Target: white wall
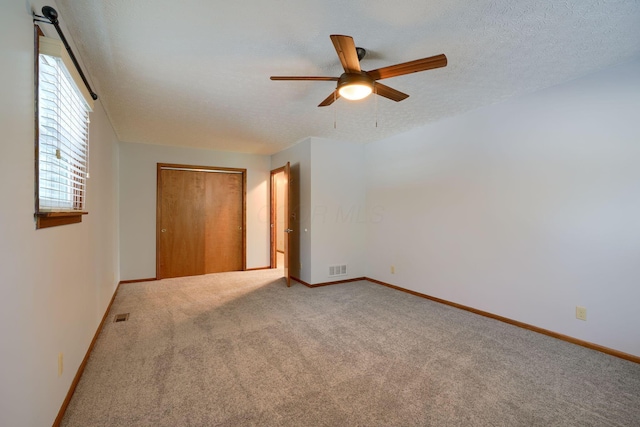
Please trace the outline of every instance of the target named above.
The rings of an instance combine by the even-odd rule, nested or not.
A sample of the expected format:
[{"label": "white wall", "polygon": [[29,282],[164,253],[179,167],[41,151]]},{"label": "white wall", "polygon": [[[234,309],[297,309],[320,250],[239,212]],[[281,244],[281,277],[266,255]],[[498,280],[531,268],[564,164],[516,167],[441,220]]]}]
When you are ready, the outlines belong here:
[{"label": "white wall", "polygon": [[[488,107],[366,146],[367,203],[376,218],[368,225],[367,242],[368,276],[376,279],[636,355],[640,355],[640,331],[637,313],[640,289],[640,60],[523,97]],[[577,304],[588,308],[588,319],[585,323],[574,318]],[[396,274],[390,274],[390,265],[396,265]]]},{"label": "white wall", "polygon": [[120,143],[120,173],[119,177],[120,195],[120,252],[122,280],[132,280],[156,277],[156,197],[157,163],[169,163],[206,166],[241,168],[247,169],[246,232],[247,246],[247,268],[265,267],[270,265],[269,248],[269,203],[270,157],[266,156],[188,148],[129,143]]},{"label": "white wall", "polygon": [[[0,50],[3,59],[0,74],[3,87],[0,99],[0,125],[3,135],[0,145],[0,284],[0,351],[2,359],[0,366],[0,424],[4,426],[43,426],[52,424],[119,281],[117,250],[118,243],[117,204],[117,141],[99,101],[91,116],[90,143],[91,178],[88,183],[88,215],[84,216],[82,223],[36,230],[34,220],[34,135],[33,28],[28,1],[4,2],[0,20]],[[64,374],[57,377],[58,352],[64,353]],[[55,1],[46,1],[49,5],[56,7]]]},{"label": "white wall", "polygon": [[292,255],[290,267],[290,274],[308,283],[311,281],[311,236],[310,223],[312,214],[311,209],[311,138],[304,140],[289,148],[271,156],[271,170],[284,166],[288,161],[291,165],[292,182],[290,184],[291,192],[289,196],[292,200],[292,208],[290,214],[295,214],[295,219],[290,218],[290,228],[294,231],[290,234]]},{"label": "white wall", "polygon": [[[365,272],[365,251],[366,215],[364,169],[364,146],[343,141],[337,141],[312,137],[272,156],[272,170],[282,166],[287,162],[291,163],[293,179],[292,186],[293,198],[300,202],[294,207],[297,217],[292,227],[292,249],[295,257],[300,256],[300,262],[292,260],[292,275],[310,284],[316,284],[359,277],[363,277]],[[329,276],[329,265],[347,264],[349,273],[345,276]]]},{"label": "white wall", "polygon": [[[365,202],[364,145],[318,138],[311,138],[311,203],[313,215],[311,219],[312,237],[311,248],[312,260],[311,283],[314,284],[365,276],[365,241],[367,214]],[[329,266],[346,264],[348,274],[344,276],[329,276]]]}]

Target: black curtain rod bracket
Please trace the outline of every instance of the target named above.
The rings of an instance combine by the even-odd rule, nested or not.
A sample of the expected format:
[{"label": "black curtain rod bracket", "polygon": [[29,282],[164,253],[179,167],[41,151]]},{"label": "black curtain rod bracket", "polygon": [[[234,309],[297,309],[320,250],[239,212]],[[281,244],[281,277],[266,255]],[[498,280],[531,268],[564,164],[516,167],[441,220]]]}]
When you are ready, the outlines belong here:
[{"label": "black curtain rod bracket", "polygon": [[[81,77],[93,100],[97,100],[98,96],[91,88],[76,58],[59,26],[58,13],[53,7],[45,6],[42,9],[43,17],[34,13],[34,22],[41,22],[51,24],[54,26],[70,57]],[[46,19],[48,20],[43,20],[42,18]]]}]

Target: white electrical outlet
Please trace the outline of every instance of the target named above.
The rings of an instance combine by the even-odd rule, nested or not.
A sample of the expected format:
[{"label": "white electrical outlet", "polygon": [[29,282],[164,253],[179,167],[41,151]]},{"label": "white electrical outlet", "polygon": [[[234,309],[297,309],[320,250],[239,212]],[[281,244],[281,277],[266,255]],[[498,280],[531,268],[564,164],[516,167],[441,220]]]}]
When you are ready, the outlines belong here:
[{"label": "white electrical outlet", "polygon": [[580,306],[576,306],[576,318],[580,320],[586,321],[587,319],[587,309],[584,307]]},{"label": "white electrical outlet", "polygon": [[393,265],[391,265],[390,270],[391,270],[391,274],[395,274],[395,266]]},{"label": "white electrical outlet", "polygon": [[61,351],[58,356],[58,376],[61,376],[63,372],[63,354]]}]

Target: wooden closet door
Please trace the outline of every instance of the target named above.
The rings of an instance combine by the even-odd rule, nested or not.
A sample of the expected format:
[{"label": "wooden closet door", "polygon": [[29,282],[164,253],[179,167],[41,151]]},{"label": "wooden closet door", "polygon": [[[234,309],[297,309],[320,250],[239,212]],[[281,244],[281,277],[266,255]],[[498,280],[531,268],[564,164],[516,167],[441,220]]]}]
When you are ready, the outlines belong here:
[{"label": "wooden closet door", "polygon": [[205,213],[206,217],[205,224],[205,250],[204,254],[205,266],[205,273],[210,273],[243,270],[243,188],[242,175],[237,173],[205,173]]},{"label": "wooden closet door", "polygon": [[243,270],[245,257],[244,206],[244,172],[207,171],[199,167],[189,171],[188,167],[177,165],[164,169],[159,165],[158,177],[157,232],[157,279],[179,277],[219,272]]},{"label": "wooden closet door", "polygon": [[205,189],[204,173],[179,170],[160,170],[160,222],[158,268],[158,278],[168,278],[204,274],[205,234],[205,202],[203,197]]}]

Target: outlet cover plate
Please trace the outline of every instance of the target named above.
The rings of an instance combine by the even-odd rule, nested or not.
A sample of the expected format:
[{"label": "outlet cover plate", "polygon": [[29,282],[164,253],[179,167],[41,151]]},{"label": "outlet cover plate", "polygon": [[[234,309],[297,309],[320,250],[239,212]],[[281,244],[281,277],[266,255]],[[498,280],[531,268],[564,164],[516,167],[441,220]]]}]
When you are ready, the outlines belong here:
[{"label": "outlet cover plate", "polygon": [[580,320],[586,321],[587,319],[587,309],[584,307],[580,306],[576,306],[576,318]]}]

